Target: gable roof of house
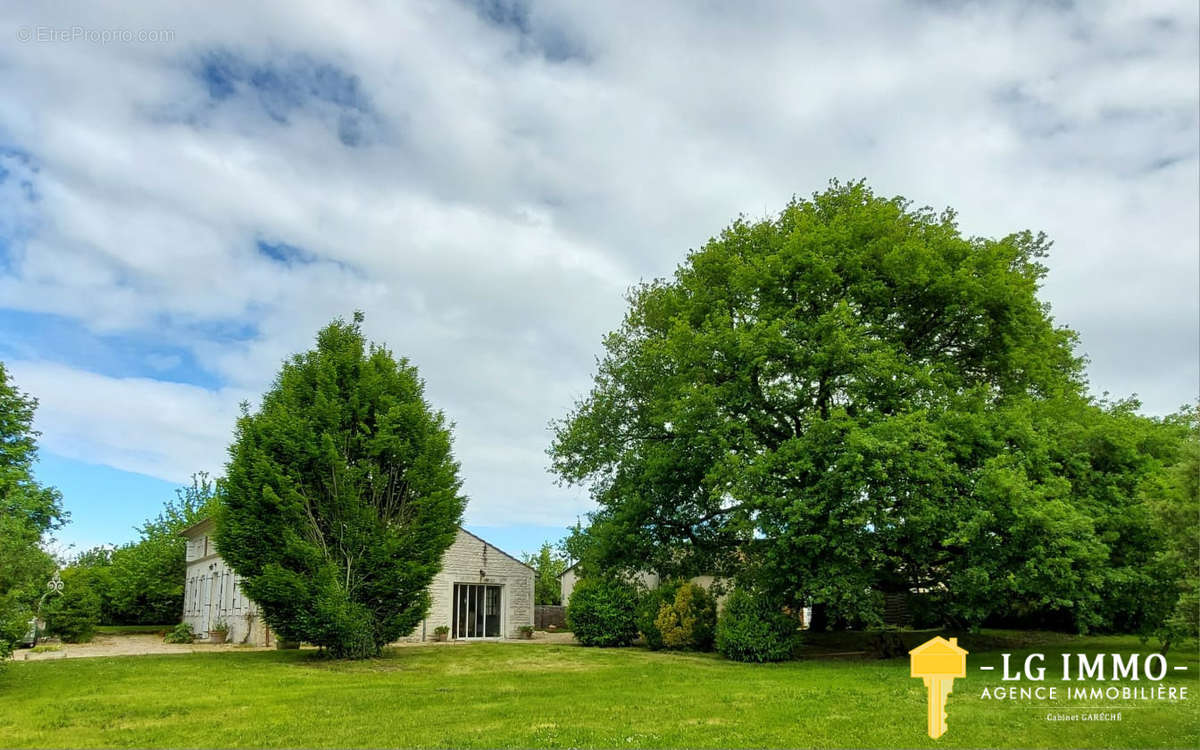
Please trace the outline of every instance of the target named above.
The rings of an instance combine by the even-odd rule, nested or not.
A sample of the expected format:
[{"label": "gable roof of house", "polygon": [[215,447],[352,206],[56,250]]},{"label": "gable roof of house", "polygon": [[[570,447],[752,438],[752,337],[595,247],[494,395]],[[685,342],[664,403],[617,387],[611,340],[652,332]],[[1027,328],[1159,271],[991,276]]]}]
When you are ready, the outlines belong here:
[{"label": "gable roof of house", "polygon": [[209,516],[190,526],[180,531],[177,536],[184,537],[188,537],[212,527],[215,523],[213,518]]},{"label": "gable roof of house", "polygon": [[499,552],[503,555],[518,563],[536,573],[536,569],[514,556],[510,554],[479,536],[467,530],[459,525],[459,531],[460,531],[483,543]]},{"label": "gable roof of house", "polygon": [[[503,555],[523,566],[535,572],[536,570],[518,558],[508,553],[494,544],[471,532],[459,525],[458,530],[463,533],[479,541]],[[214,519],[210,516],[180,531],[177,536],[186,537],[190,537],[200,532],[209,530],[214,524]]]}]

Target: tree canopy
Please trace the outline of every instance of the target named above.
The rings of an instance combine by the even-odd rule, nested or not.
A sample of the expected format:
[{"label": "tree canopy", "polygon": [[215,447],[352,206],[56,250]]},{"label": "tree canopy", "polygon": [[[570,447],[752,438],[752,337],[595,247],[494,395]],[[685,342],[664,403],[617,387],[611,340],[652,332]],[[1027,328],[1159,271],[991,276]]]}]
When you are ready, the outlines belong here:
[{"label": "tree canopy", "polygon": [[161,512],[138,527],[139,540],[116,547],[98,547],[85,551],[71,561],[70,567],[75,585],[85,585],[96,593],[100,602],[99,620],[106,624],[169,624],[177,622],[183,609],[183,599],[186,574],[186,540],[179,535],[184,529],[217,513],[221,480],[211,480],[205,471],[193,475],[191,485],[177,489],[175,498],[166,501]]},{"label": "tree canopy", "polygon": [[536,555],[527,553],[523,555],[524,563],[535,570],[534,603],[538,605],[556,605],[561,604],[561,583],[558,576],[567,568],[566,559],[559,554],[549,541],[543,543]]},{"label": "tree canopy", "polygon": [[1153,556],[1153,544],[1140,529],[1137,484],[1172,459],[1178,437],[1124,405],[1087,399],[1075,332],[1056,324],[1038,294],[1050,241],[1026,230],[997,239],[962,236],[954,212],[915,208],[904,199],[877,197],[864,183],[834,184],[822,193],[791,201],[777,217],[756,221],[739,219],[680,264],[673,277],[635,286],[622,327],[607,336],[592,389],[556,427],[550,457],[562,480],[589,486],[597,504],[584,548],[599,567],[653,568],[664,574],[733,573],[785,606],[815,605],[845,622],[878,623],[884,592],[923,592],[939,618],[976,625],[1000,610],[1063,618],[1079,628],[1102,627],[1114,617],[1100,593],[1112,583],[1134,598],[1140,562]]},{"label": "tree canopy", "polygon": [[37,400],[22,392],[11,382],[7,369],[0,362],[0,659],[6,657],[16,640],[26,632],[38,599],[45,591],[45,585],[55,567],[54,559],[39,546],[44,535],[62,526],[67,520],[58,490],[39,484],[33,475],[33,467],[37,457],[37,433],[32,427]]},{"label": "tree canopy", "polygon": [[219,551],[241,578],[244,592],[258,603],[268,624],[284,639],[314,643],[341,657],[375,656],[383,646],[410,632],[428,612],[428,587],[456,533],[465,505],[446,418],[428,405],[416,368],[374,343],[368,347],[360,330],[361,313],[350,323],[337,319],[318,333],[316,347],[287,361],[255,413],[244,407],[230,452],[224,501],[214,537]]}]

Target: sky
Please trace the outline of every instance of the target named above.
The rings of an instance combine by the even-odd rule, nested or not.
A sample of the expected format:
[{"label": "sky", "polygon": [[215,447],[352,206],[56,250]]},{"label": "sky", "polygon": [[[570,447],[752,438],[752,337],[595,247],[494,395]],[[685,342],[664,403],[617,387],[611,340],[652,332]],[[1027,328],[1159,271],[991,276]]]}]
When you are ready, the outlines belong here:
[{"label": "sky", "polygon": [[1140,2],[542,2],[538,0],[445,0],[422,2],[209,2],[197,4],[92,0],[86,3],[5,2],[0,7],[0,353],[18,387],[39,398],[40,480],[59,487],[73,519],[58,537],[65,549],[126,541],[194,471],[221,475],[239,401],[255,404],[288,354],[309,348],[322,324],[362,309],[365,333],[418,365],[430,401],[454,422],[455,449],[470,500],[465,525],[510,552],[532,551],[592,508],[584,489],[558,487],[547,470],[548,425],[587,393],[603,335],[620,324],[629,286],[664,275],[739,215],[760,219],[838,179],[866,179],[876,193],[957,210],[964,234],[993,237],[1024,229],[1046,232],[1055,241],[1043,294],[1057,321],[1079,331],[1092,392],[1141,398],[1145,414],[1165,415],[1200,397],[1200,25],[1196,0]]}]

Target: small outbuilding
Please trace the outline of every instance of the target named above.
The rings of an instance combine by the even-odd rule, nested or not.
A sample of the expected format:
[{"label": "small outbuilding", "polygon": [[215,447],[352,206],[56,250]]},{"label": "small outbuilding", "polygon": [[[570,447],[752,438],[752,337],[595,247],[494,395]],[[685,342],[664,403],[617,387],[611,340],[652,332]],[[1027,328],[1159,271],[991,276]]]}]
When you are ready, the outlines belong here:
[{"label": "small outbuilding", "polygon": [[[451,640],[519,638],[521,626],[532,626],[534,619],[534,570],[519,560],[460,527],[453,543],[443,555],[442,567],[428,588],[432,602],[429,614],[404,641],[433,640],[436,627],[447,626]],[[271,646],[274,637],[261,618],[257,605],[242,593],[239,577],[219,555],[212,541],[213,521],[207,518],[180,533],[187,541],[183,622],[191,625],[198,637],[205,638],[212,627],[221,621],[227,626],[229,642]]]}]

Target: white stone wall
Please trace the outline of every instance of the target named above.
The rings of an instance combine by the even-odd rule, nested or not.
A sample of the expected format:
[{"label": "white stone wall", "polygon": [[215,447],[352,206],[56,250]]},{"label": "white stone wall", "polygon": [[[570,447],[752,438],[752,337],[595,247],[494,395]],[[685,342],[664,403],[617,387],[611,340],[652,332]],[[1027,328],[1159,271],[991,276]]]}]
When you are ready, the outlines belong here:
[{"label": "white stone wall", "polygon": [[534,574],[533,570],[478,537],[460,529],[454,542],[444,555],[442,569],[435,577],[430,587],[432,605],[428,617],[416,627],[407,640],[433,640],[435,628],[442,625],[450,627],[453,613],[453,592],[455,583],[501,585],[501,632],[505,638],[519,638],[519,628],[524,625],[532,626],[534,621]]},{"label": "white stone wall", "polygon": [[186,557],[187,565],[182,622],[190,624],[198,638],[208,638],[211,626],[223,621],[229,628],[227,639],[230,643],[269,644],[269,634],[259,615],[257,607],[241,590],[239,578],[217,553],[211,538],[212,524],[206,523],[189,528]]},{"label": "white stone wall", "polygon": [[[452,612],[454,583],[501,585],[501,632],[504,638],[518,638],[521,625],[532,626],[534,621],[534,571],[530,568],[474,535],[460,529],[452,545],[444,554],[442,568],[430,585],[432,604],[430,613],[405,640],[417,641],[434,639],[434,629],[440,625],[451,626]],[[230,627],[228,642],[269,646],[273,637],[261,619],[256,604],[242,593],[237,576],[217,553],[211,539],[212,523],[204,522],[187,530],[187,568],[184,601],[183,622],[191,624],[198,638],[207,638],[210,627],[222,619]]]},{"label": "white stone wall", "polygon": [[563,607],[568,605],[574,588],[578,580],[578,569],[575,565],[564,571],[560,576],[560,588],[561,600]]},{"label": "white stone wall", "polygon": [[[722,585],[722,593],[716,598],[719,606],[723,604],[732,586],[732,582],[709,575],[691,577],[690,582],[699,585],[707,590],[712,590],[714,584],[720,581]],[[569,601],[574,588],[578,582],[578,568],[572,567],[560,574],[560,588],[563,606],[569,605]],[[630,581],[647,590],[657,589],[661,584],[661,579],[657,574],[647,571],[641,571],[631,576]]]},{"label": "white stone wall", "polygon": [[[570,598],[579,579],[577,566],[572,566],[560,575],[560,593],[563,606],[569,605]],[[657,588],[661,581],[657,574],[647,571],[641,571],[630,576],[628,580],[642,589],[649,590]]]}]

